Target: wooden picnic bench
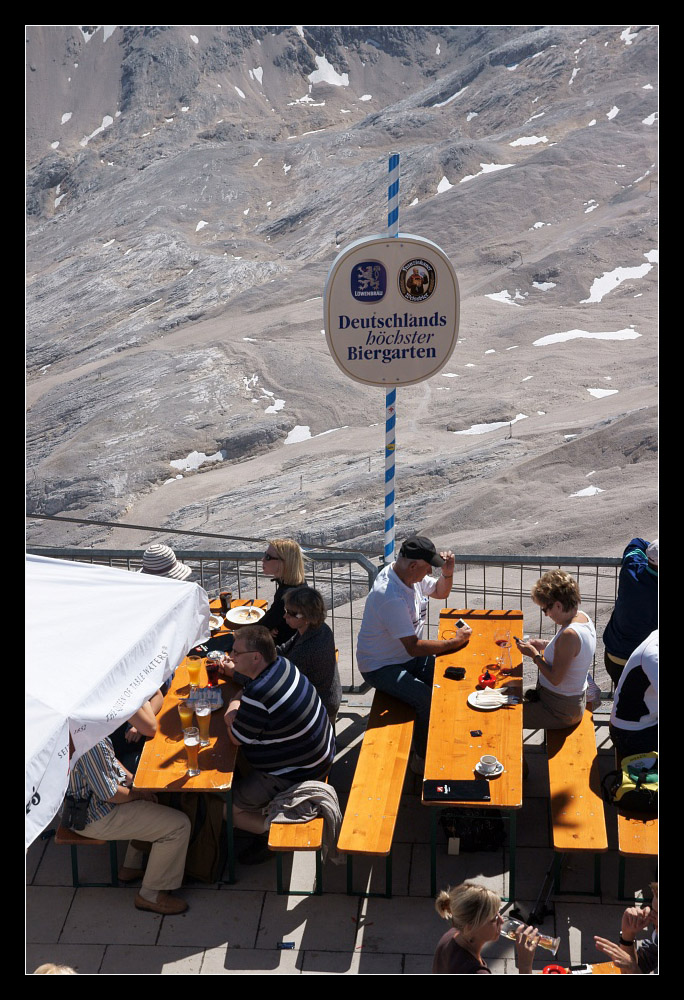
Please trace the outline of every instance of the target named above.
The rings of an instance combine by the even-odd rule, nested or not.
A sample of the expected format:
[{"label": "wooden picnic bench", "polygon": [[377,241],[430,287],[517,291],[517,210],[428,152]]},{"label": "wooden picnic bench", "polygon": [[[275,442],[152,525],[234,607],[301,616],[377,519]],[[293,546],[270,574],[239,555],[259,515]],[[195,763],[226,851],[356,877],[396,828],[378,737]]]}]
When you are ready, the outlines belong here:
[{"label": "wooden picnic bench", "polygon": [[[113,840],[109,841],[85,837],[60,823],[55,833],[55,844],[70,847],[72,871],[72,883],[75,888],[84,887],[100,887],[108,885],[116,887],[118,883],[118,869],[117,842]],[[104,846],[109,846],[111,879],[110,883],[99,882],[95,883],[91,882],[86,883],[79,881],[78,866],[78,857],[77,853],[79,847],[99,847]]]},{"label": "wooden picnic bench", "polygon": [[566,853],[589,852],[594,853],[594,887],[592,892],[572,892],[573,895],[600,895],[600,854],[608,851],[608,845],[592,711],[586,710],[580,722],[572,727],[546,730],[546,746],[548,762],[550,791],[550,805],[554,859],[532,913],[538,915],[537,907],[544,894],[548,898],[551,881],[555,893],[561,895],[560,880],[563,859]]},{"label": "wooden picnic bench", "polygon": [[[347,894],[352,895],[382,895],[391,898],[391,855],[394,833],[412,741],[415,712],[409,705],[377,689],[374,696],[337,844],[339,850],[347,854]],[[355,892],[353,888],[353,857],[356,853],[386,857],[386,890],[384,894],[378,893]]]},{"label": "wooden picnic bench", "polygon": [[[625,859],[632,857],[658,857],[658,818],[648,814],[629,813],[618,808],[618,850],[619,858],[618,881],[618,900],[633,902],[635,897],[626,897],[624,892],[625,874]],[[620,769],[623,757],[616,751],[616,767]]]},{"label": "wooden picnic bench", "polygon": [[[322,895],[322,861],[321,854],[324,823],[323,817],[317,817],[304,823],[271,823],[269,830],[268,846],[270,850],[276,853],[277,873],[277,894],[282,895]],[[282,858],[284,853],[302,852],[303,851],[315,851],[316,864],[315,887],[314,891],[296,890],[284,890],[283,883]]]}]

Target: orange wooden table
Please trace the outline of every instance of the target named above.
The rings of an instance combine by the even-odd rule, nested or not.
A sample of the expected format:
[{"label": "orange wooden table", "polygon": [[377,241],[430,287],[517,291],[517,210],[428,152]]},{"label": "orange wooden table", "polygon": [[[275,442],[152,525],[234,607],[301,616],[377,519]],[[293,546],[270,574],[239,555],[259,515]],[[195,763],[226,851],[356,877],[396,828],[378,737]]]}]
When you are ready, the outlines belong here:
[{"label": "orange wooden table", "polygon": [[618,975],[622,975],[622,970],[611,961],[607,961],[609,962],[597,963],[592,964],[592,974]]},{"label": "orange wooden table", "polygon": [[[190,689],[186,660],[182,661],[175,673],[169,690],[165,696],[161,711],[157,717],[158,727],[156,735],[145,743],[134,779],[134,787],[157,792],[189,791],[223,793],[226,799],[226,819],[229,877],[228,882],[235,882],[232,812],[232,787],[237,748],[230,740],[224,720],[224,709],[217,709],[212,713],[210,723],[210,745],[199,750],[198,760],[201,774],[195,777],[187,775],[187,760],[182,735],[181,722],[177,707],[179,702],[188,696]],[[238,687],[233,681],[219,678],[219,688],[222,692],[225,708]],[[206,672],[203,661],[200,682],[201,687],[207,684]]]},{"label": "orange wooden table", "polygon": [[[510,868],[508,900],[514,899],[515,869],[516,810],[522,807],[522,658],[512,636],[523,637],[523,616],[520,610],[460,610],[444,609],[440,614],[438,637],[443,639],[445,629],[454,629],[460,617],[473,629],[468,645],[461,650],[436,658],[424,778],[455,781],[476,779],[475,766],[483,754],[494,754],[505,767],[502,775],[488,780],[491,802],[429,800],[423,795],[423,804],[432,807],[431,838],[431,895],[436,896],[436,843],[438,807],[500,809],[508,812]],[[494,642],[494,631],[500,627],[510,627],[512,671],[505,675],[497,673],[496,688],[501,688],[520,700],[517,704],[486,711],[473,708],[467,702],[467,696],[477,689],[478,679],[487,667],[491,668],[502,651]],[[454,680],[443,676],[448,666],[465,667],[464,680]],[[482,730],[482,736],[470,736],[472,730]]]}]

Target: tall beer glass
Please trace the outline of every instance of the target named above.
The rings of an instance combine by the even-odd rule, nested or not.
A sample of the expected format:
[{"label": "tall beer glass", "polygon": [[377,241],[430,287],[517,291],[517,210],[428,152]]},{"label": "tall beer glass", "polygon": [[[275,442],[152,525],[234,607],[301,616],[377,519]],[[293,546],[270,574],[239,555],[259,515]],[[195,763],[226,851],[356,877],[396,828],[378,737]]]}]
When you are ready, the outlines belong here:
[{"label": "tall beer glass", "polygon": [[200,746],[204,747],[210,745],[209,733],[211,716],[212,712],[212,707],[210,703],[205,701],[200,701],[195,704],[195,709],[200,737]]},{"label": "tall beer glass", "polygon": [[199,686],[200,678],[200,673],[202,661],[202,657],[192,654],[187,657],[187,667],[190,684],[193,690]]},{"label": "tall beer glass", "polygon": [[196,727],[190,727],[185,729],[183,734],[185,747],[187,756],[187,774],[190,776],[200,776],[200,772],[198,760],[198,754],[200,743],[199,729]]}]

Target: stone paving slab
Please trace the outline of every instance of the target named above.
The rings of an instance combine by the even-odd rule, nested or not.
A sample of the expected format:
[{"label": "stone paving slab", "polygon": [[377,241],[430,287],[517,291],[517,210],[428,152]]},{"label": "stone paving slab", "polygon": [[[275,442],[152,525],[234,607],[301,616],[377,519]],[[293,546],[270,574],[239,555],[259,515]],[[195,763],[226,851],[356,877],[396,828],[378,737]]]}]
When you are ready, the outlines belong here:
[{"label": "stone paving slab", "polygon": [[78,891],[71,888],[51,887],[39,885],[27,886],[26,895],[27,912],[26,933],[27,943],[56,943],[60,938],[71,906]]},{"label": "stone paving slab", "polygon": [[217,947],[206,950],[200,975],[300,975],[301,953],[295,950],[255,949]]},{"label": "stone paving slab", "polygon": [[358,926],[358,900],[352,897],[333,894],[320,896],[288,897],[268,893],[261,914],[256,948],[272,949],[277,947],[278,942],[293,942],[296,950],[329,950],[334,943],[334,951],[353,952]]},{"label": "stone paving slab", "polygon": [[[31,974],[38,967],[43,964],[52,963],[69,966],[75,969],[78,974],[99,974],[106,949],[106,945],[68,944],[52,941],[48,943],[34,944],[27,944],[25,957],[27,974]],[[117,969],[123,968],[120,961]]]},{"label": "stone paving slab", "polygon": [[200,973],[205,954],[203,948],[133,945],[113,945],[106,949],[99,974],[117,975],[124,967],[128,975],[196,975]]},{"label": "stone paving slab", "polygon": [[190,907],[186,913],[173,917],[164,917],[158,938],[159,945],[189,945],[204,949],[223,946],[231,948],[254,948],[258,935],[261,913],[266,893],[245,890],[234,886],[222,886],[219,891],[194,888],[180,890]]}]

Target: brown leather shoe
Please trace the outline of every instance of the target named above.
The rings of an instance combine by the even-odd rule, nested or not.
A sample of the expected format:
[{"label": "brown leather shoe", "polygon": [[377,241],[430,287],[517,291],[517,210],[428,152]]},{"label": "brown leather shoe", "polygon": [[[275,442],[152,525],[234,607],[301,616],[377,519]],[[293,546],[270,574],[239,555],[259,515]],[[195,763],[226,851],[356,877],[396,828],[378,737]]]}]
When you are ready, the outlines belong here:
[{"label": "brown leather shoe", "polygon": [[152,902],[144,898],[139,894],[136,895],[134,903],[136,908],[140,910],[146,910],[164,915],[175,915],[185,912],[188,908],[188,903],[184,900],[176,896],[169,892],[160,891],[156,901]]},{"label": "brown leather shoe", "polygon": [[133,882],[142,879],[145,873],[144,869],[134,869],[123,866],[119,870],[117,876],[119,881],[125,883]]}]

